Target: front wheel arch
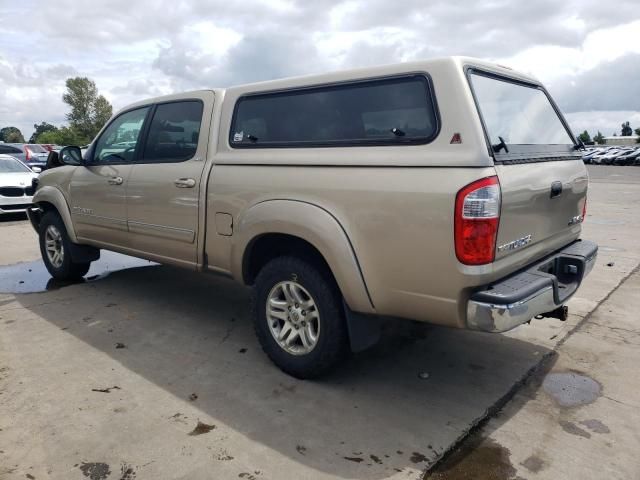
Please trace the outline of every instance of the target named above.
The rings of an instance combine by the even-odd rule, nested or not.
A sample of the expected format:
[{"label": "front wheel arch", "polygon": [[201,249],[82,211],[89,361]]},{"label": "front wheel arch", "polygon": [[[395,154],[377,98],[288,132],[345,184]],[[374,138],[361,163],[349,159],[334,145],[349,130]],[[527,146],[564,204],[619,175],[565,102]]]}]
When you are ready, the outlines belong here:
[{"label": "front wheel arch", "polygon": [[[34,205],[44,213],[53,210],[59,215],[63,222],[70,240],[76,244],[78,241],[73,223],[69,206],[65,197],[61,191],[56,186],[39,186],[34,195],[33,200]],[[29,217],[31,220],[32,214]]]}]

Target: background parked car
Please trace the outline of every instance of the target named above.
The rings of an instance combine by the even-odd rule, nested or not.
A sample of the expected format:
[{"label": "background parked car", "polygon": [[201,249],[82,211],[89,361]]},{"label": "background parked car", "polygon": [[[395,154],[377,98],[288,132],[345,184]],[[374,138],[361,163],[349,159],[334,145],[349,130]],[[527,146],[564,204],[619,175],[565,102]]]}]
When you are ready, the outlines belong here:
[{"label": "background parked car", "polygon": [[634,165],[635,161],[640,158],[640,148],[636,149],[633,149],[627,152],[616,157],[613,161],[613,165],[621,165],[623,166]]},{"label": "background parked car", "polygon": [[23,161],[26,155],[22,149],[15,146],[4,143],[0,143],[0,154],[9,155],[19,159],[19,160]]},{"label": "background parked car", "polygon": [[619,165],[623,166],[636,165],[640,165],[640,145],[636,146],[609,146],[591,147],[586,149],[583,154],[583,160],[586,164],[605,165]]},{"label": "background parked car", "polygon": [[0,214],[22,212],[26,210],[32,203],[32,197],[35,189],[34,181],[39,176],[26,165],[15,157],[4,154],[0,154]]},{"label": "background parked car", "polygon": [[49,152],[38,144],[31,144],[11,143],[3,145],[14,147],[20,150],[20,153],[12,153],[6,152],[20,160],[31,168],[36,167],[42,170],[46,169],[46,165]]}]

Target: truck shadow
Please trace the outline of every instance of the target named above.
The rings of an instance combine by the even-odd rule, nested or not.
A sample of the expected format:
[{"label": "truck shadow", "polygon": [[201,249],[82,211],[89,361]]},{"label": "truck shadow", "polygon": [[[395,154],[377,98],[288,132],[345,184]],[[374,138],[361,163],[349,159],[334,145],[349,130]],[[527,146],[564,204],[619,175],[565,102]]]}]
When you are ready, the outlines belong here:
[{"label": "truck shadow", "polygon": [[[406,322],[390,327],[379,345],[348,360],[340,370],[326,379],[313,382],[293,379],[274,367],[262,352],[253,333],[248,310],[248,290],[226,279],[160,266],[150,266],[117,271],[97,281],[68,286],[58,291],[17,296],[18,301],[27,309],[110,356],[129,369],[186,402],[194,392],[198,397],[192,404],[220,423],[288,458],[323,473],[351,479],[385,478],[408,468],[423,470],[433,463],[517,385],[550,351],[540,346],[503,336],[423,326]],[[115,348],[116,343],[123,343],[127,348]],[[294,478],[281,472],[280,478]],[[54,301],[63,296],[67,301]]]}]

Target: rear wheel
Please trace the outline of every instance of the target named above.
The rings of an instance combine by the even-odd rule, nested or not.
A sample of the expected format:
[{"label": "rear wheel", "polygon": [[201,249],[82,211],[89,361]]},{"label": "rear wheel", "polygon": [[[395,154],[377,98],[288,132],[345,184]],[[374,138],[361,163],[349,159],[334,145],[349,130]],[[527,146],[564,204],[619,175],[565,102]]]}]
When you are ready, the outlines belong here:
[{"label": "rear wheel", "polygon": [[273,259],[265,265],[257,276],[253,292],[254,325],[256,333],[264,351],[277,366],[287,373],[298,378],[315,378],[328,372],[338,364],[348,351],[348,337],[340,293],[330,273],[312,262],[294,257],[286,256]]},{"label": "rear wheel", "polygon": [[77,280],[81,278],[88,272],[91,262],[74,262],[71,256],[71,243],[62,219],[54,212],[48,212],[43,216],[39,226],[39,239],[41,254],[46,267],[51,276],[59,280]]}]

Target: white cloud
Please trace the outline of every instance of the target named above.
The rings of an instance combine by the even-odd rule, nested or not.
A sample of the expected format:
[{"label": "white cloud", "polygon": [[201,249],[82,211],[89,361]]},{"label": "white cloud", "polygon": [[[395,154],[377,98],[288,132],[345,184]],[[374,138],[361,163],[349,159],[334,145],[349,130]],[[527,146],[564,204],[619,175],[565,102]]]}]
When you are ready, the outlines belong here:
[{"label": "white cloud", "polygon": [[604,63],[609,62],[628,55],[640,53],[640,19],[613,27],[596,30],[588,33],[581,44],[573,47],[566,47],[555,45],[535,45],[523,50],[512,56],[506,58],[498,56],[497,60],[516,69],[530,73],[550,84],[560,81],[571,81],[571,77],[593,69]]},{"label": "white cloud", "polygon": [[[629,68],[627,61],[637,61],[640,50],[640,13],[636,0],[619,0],[615,7],[600,0],[583,0],[516,2],[509,0],[432,0],[344,0],[246,0],[241,4],[220,0],[96,0],[86,4],[73,0],[28,0],[0,5],[0,126],[17,125],[28,137],[35,122],[62,123],[67,109],[61,100],[65,78],[74,75],[89,76],[117,109],[139,99],[193,88],[222,86],[298,74],[447,55],[471,55],[500,61],[540,77],[549,87],[577,125],[591,125],[590,129],[609,129],[625,119],[637,123],[638,103],[623,103],[621,92],[640,87],[638,68]],[[15,18],[29,18],[29,34],[25,36],[24,25]],[[614,80],[629,75],[627,89]],[[589,95],[589,103],[580,95]]]}]

